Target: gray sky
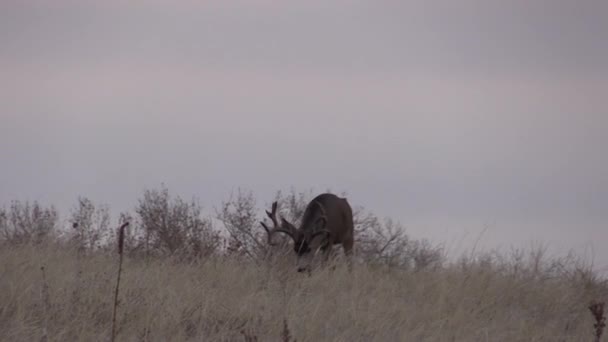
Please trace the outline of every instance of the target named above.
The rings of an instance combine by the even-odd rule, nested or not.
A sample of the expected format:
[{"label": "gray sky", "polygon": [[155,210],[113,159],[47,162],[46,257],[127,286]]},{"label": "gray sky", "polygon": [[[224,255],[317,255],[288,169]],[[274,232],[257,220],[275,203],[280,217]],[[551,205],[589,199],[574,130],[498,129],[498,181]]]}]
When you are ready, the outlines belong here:
[{"label": "gray sky", "polygon": [[254,190],[262,205],[276,190],[289,188],[346,191],[352,203],[401,221],[412,236],[469,245],[485,227],[484,246],[527,246],[532,241],[543,241],[559,248],[593,248],[598,263],[608,264],[608,152],[608,2],[603,0],[423,1],[160,1],[5,1],[0,6],[0,204],[15,199],[34,199],[57,205],[65,213],[79,194],[110,205],[115,211],[132,208],[143,190],[165,183],[174,194],[199,197],[206,208],[216,205],[238,187]]}]

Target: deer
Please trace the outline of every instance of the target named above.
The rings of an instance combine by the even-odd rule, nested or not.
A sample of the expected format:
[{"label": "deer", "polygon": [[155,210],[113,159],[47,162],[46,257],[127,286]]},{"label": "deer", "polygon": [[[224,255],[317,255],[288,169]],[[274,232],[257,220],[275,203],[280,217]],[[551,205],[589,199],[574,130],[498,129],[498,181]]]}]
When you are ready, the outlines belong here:
[{"label": "deer", "polygon": [[267,238],[269,246],[276,246],[272,239],[275,233],[283,233],[292,238],[294,243],[293,248],[297,258],[297,272],[303,272],[308,271],[310,274],[313,257],[320,250],[324,253],[323,261],[327,262],[332,252],[332,247],[337,244],[341,244],[349,263],[349,270],[351,266],[352,251],[354,243],[354,229],[352,208],[346,199],[330,193],[322,193],[309,202],[302,217],[301,223],[298,228],[281,216],[279,221],[277,214],[278,205],[276,201],[272,203],[271,211],[266,210],[267,215],[273,223],[273,228],[268,227],[264,221],[259,222],[267,233]]}]

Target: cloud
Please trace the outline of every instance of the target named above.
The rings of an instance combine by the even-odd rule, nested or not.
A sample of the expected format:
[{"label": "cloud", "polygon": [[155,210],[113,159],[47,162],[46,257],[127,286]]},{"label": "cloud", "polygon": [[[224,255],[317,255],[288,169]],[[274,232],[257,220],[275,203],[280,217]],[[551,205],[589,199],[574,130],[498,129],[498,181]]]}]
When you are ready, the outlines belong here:
[{"label": "cloud", "polygon": [[5,4],[2,28],[5,59],[92,64],[103,60],[179,63],[224,67],[260,69],[269,72],[292,69],[346,74],[372,72],[406,75],[410,72],[476,74],[485,75],[518,73],[522,74],[585,73],[592,75],[608,70],[608,45],[604,36],[608,28],[602,14],[608,10],[603,1],[585,1],[574,4],[566,1],[470,1],[454,3],[447,1],[429,2],[415,1],[397,2],[383,1],[371,3],[334,1],[326,2],[314,1],[305,3],[260,1],[246,2],[173,2],[157,1],[148,3],[98,2],[57,2],[34,5]]}]

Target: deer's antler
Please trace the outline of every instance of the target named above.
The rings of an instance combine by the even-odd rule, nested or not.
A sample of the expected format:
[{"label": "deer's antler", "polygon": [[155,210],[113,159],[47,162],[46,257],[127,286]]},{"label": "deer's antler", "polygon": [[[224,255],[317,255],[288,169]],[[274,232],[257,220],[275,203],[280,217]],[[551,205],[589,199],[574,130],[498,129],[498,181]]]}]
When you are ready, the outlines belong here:
[{"label": "deer's antler", "polygon": [[273,228],[269,228],[263,221],[259,222],[266,231],[268,235],[268,244],[273,246],[272,239],[273,234],[277,232],[281,232],[286,234],[295,240],[296,233],[293,229],[292,225],[286,223],[285,219],[281,217],[282,224],[279,225],[276,214],[277,214],[277,209],[278,205],[276,201],[272,203],[272,207],[270,212],[266,210],[267,216],[271,219],[273,224]]}]

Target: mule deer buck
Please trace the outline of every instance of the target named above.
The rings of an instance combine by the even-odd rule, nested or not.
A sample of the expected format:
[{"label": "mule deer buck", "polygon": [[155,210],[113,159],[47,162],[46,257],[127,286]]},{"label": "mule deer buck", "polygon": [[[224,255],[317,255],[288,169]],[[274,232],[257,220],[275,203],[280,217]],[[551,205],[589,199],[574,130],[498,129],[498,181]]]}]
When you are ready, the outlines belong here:
[{"label": "mule deer buck", "polygon": [[268,235],[268,244],[274,246],[272,239],[274,233],[281,232],[291,237],[294,242],[294,250],[297,256],[297,272],[310,271],[313,257],[319,249],[324,253],[324,261],[328,260],[334,244],[341,244],[349,263],[349,269],[351,265],[352,250],[354,242],[354,230],[352,209],[346,199],[329,193],[325,193],[317,196],[308,204],[303,215],[299,229],[282,217],[280,217],[280,224],[277,218],[277,202],[273,202],[271,211],[265,211],[273,224],[273,228],[269,228],[264,222],[260,222]]}]

